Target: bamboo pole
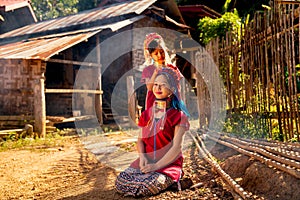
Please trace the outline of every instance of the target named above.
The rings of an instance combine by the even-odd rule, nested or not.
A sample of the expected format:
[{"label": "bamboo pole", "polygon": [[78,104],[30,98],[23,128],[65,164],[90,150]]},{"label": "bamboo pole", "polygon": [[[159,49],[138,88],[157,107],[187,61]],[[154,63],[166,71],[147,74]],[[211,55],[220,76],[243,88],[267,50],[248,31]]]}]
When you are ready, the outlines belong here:
[{"label": "bamboo pole", "polygon": [[95,93],[95,110],[98,121],[101,126],[103,123],[103,118],[102,114],[103,110],[102,109],[102,93],[103,95],[102,86],[102,81],[101,76],[102,78],[102,74],[101,56],[100,41],[99,34],[96,38],[96,43],[97,61],[97,75],[98,73],[97,80],[98,82],[97,89],[102,92],[100,93]]},{"label": "bamboo pole", "polygon": [[[272,9],[264,12],[263,15],[256,14],[252,22],[251,22],[244,27],[240,41],[236,42],[231,33],[227,33],[225,37],[221,39],[215,39],[210,45],[214,42],[220,40],[217,53],[214,48],[215,46],[206,45],[214,59],[218,61],[219,65],[226,68],[221,70],[227,92],[227,101],[229,114],[232,111],[239,112],[240,105],[245,105],[246,109],[246,113],[252,114],[258,128],[267,125],[269,133],[269,137],[273,137],[272,132],[273,126],[271,112],[277,112],[277,118],[279,126],[279,134],[284,136],[285,141],[294,138],[296,132],[299,141],[300,119],[296,77],[296,64],[300,62],[300,44],[299,47],[294,46],[299,44],[300,33],[297,28],[299,24],[298,20],[300,16],[299,8],[295,8],[295,5],[274,4]],[[266,119],[261,119],[255,115],[257,113],[270,117]],[[297,30],[299,37],[294,37]],[[245,76],[239,76],[241,71]],[[275,104],[276,110],[272,110]],[[286,77],[286,71],[289,76]]]},{"label": "bamboo pole", "polygon": [[80,89],[52,89],[46,88],[45,91],[45,93],[81,93],[96,94],[103,94],[103,91],[98,90],[94,90]]}]

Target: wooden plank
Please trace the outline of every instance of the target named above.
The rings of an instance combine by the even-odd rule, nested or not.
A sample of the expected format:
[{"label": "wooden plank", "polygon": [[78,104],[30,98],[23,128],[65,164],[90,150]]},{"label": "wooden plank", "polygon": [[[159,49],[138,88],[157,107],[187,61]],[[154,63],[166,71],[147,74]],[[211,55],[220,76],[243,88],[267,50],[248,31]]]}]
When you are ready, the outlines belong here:
[{"label": "wooden plank", "polygon": [[45,92],[46,93],[82,93],[97,94],[103,94],[103,91],[101,90],[90,90],[74,89],[47,89],[46,87]]},{"label": "wooden plank", "polygon": [[77,65],[82,66],[95,67],[99,67],[99,64],[96,63],[84,62],[70,60],[54,59],[48,59],[47,62],[59,63],[66,64]]},{"label": "wooden plank", "polygon": [[0,136],[3,136],[15,133],[22,132],[25,130],[23,129],[11,129],[7,130],[0,130]]},{"label": "wooden plank", "polygon": [[0,117],[0,121],[22,121],[26,120],[29,121],[34,119],[34,117],[32,116],[13,116],[1,115]]}]

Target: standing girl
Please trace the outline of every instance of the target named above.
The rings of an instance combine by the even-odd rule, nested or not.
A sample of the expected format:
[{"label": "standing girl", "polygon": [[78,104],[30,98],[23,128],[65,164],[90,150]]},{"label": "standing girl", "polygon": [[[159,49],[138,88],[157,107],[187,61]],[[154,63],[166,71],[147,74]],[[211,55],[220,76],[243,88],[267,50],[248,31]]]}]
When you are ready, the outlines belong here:
[{"label": "standing girl", "polygon": [[146,84],[147,90],[146,100],[145,105],[145,109],[146,109],[150,108],[153,104],[155,97],[152,90],[153,86],[154,79],[156,78],[158,71],[166,67],[172,68],[176,70],[177,70],[180,75],[180,79],[181,78],[183,77],[177,67],[171,64],[171,60],[167,51],[167,49],[165,43],[163,39],[159,34],[155,33],[151,33],[146,36],[146,37],[144,41],[144,51],[145,61],[144,65],[146,66],[143,70],[141,80],[142,83]]}]

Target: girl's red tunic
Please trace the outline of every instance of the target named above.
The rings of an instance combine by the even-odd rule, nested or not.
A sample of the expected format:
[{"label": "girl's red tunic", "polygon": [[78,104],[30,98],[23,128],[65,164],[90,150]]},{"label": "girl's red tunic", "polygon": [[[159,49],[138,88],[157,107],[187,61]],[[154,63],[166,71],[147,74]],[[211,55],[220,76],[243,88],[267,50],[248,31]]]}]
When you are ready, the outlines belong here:
[{"label": "girl's red tunic", "polygon": [[[178,125],[184,127],[187,131],[189,128],[189,124],[187,116],[183,112],[173,108],[170,108],[167,113],[164,125],[162,131],[160,127],[164,120],[161,119],[157,121],[153,120],[152,109],[149,109],[143,112],[141,116],[138,124],[142,129],[142,141],[144,142],[145,150],[147,157],[150,162],[156,162],[162,158],[167,152],[171,148],[174,136],[175,126]],[[156,171],[167,175],[177,182],[180,178],[182,174],[183,157],[181,152],[180,154],[173,162],[161,169]],[[130,165],[131,167],[139,169],[139,158]],[[154,138],[156,142],[155,146]]]}]

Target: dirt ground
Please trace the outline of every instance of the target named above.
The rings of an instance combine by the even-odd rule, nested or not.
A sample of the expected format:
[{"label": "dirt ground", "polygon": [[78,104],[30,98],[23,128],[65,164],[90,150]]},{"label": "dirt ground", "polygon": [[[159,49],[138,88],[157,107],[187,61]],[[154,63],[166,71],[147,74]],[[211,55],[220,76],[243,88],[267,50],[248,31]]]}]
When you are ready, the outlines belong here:
[{"label": "dirt ground", "polygon": [[[114,182],[118,172],[111,168],[97,161],[96,156],[87,150],[81,142],[79,138],[74,136],[69,138],[61,145],[49,148],[40,148],[16,150],[8,150],[0,153],[0,199],[62,199],[78,200],[81,199],[103,199],[107,200],[118,199],[127,199],[129,200],[137,198],[124,198],[114,190]],[[237,179],[242,186],[248,190],[253,191],[262,197],[261,199],[297,199],[299,196],[299,180],[286,175],[251,159],[244,156],[241,157],[220,147],[216,146],[215,151],[221,152],[218,159],[225,160],[222,164],[224,168],[233,178]],[[194,148],[191,149],[185,153],[187,157],[193,157],[193,159],[187,158],[183,168],[186,170],[186,175],[193,179],[195,183],[199,183],[200,187],[194,190],[187,190],[178,192],[168,191],[156,196],[142,199],[234,199],[226,186],[211,169],[211,167],[200,158]],[[196,163],[200,163],[202,167],[198,168]]]},{"label": "dirt ground", "polygon": [[254,197],[259,199],[274,200],[300,200],[300,180],[289,174],[270,166],[268,166],[254,159],[244,155],[238,154],[233,150],[226,147],[220,145],[216,145],[212,151],[216,155],[219,157],[217,158],[224,161],[220,164],[223,170],[228,174],[243,188],[247,191],[252,193]]},{"label": "dirt ground", "polygon": [[45,149],[27,150],[9,150],[4,152],[0,152],[0,199],[109,199],[119,199],[114,190],[114,181],[117,173],[112,169],[103,165],[97,161],[95,156],[86,150],[80,142],[79,138],[75,137],[65,141],[63,146]]},{"label": "dirt ground", "polygon": [[[24,149],[20,150],[9,150],[0,152],[0,199],[52,199],[68,199],[72,200],[87,199],[89,200],[98,199],[112,200],[123,199],[131,200],[136,198],[123,197],[115,191],[114,186],[115,179],[119,172],[97,161],[96,156],[86,149],[79,137],[72,137],[64,141],[63,145],[49,148],[35,148],[28,150]],[[196,163],[200,161],[195,150],[185,153],[192,154],[197,160],[186,159],[185,165],[186,175],[200,183],[201,189],[197,190],[173,191],[168,191],[152,197],[145,197],[140,199],[219,199],[225,197],[221,199],[232,199],[231,193],[224,191],[223,186],[220,180],[215,181],[215,174],[209,172],[210,168],[207,164],[203,164],[201,171],[197,171]],[[202,178],[197,175],[198,173],[203,174]]]}]

